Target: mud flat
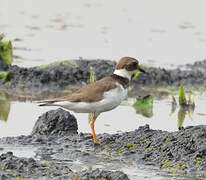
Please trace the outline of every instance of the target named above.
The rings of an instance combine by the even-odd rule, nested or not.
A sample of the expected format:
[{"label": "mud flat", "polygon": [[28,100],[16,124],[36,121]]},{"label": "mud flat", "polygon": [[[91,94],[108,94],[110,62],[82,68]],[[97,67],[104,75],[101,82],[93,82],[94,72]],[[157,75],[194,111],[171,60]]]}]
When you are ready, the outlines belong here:
[{"label": "mud flat", "polygon": [[[129,166],[134,169],[140,166],[145,166],[149,169],[155,169],[160,172],[170,176],[182,179],[202,178],[206,178],[206,125],[193,126],[187,127],[175,132],[170,132],[150,129],[148,125],[137,127],[135,131],[113,134],[98,134],[97,136],[101,143],[101,146],[94,146],[91,133],[81,133],[77,134],[77,126],[76,119],[70,113],[59,108],[59,109],[49,111],[40,116],[33,129],[32,134],[28,136],[6,137],[0,139],[1,147],[36,147],[35,158],[23,158],[15,157],[12,152],[8,152],[0,156],[1,164],[1,177],[6,179],[10,177],[20,176],[26,178],[38,178],[42,177],[51,178],[60,178],[77,177],[80,179],[128,179],[128,176],[119,170]],[[65,128],[71,121],[71,125],[66,133]],[[82,171],[86,166],[88,170]],[[97,167],[101,167],[99,170]],[[103,167],[105,170],[101,170]]]}]

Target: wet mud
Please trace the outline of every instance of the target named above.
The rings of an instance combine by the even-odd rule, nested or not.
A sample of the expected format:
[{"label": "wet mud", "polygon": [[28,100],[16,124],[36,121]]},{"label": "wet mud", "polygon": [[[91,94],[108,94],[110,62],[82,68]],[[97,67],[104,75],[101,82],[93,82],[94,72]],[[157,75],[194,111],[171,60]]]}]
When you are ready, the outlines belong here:
[{"label": "wet mud", "polygon": [[50,161],[44,162],[30,158],[21,158],[14,156],[12,152],[7,152],[7,153],[0,155],[0,159],[1,163],[0,164],[1,172],[0,176],[2,180],[5,179],[17,179],[25,178],[44,179],[65,179],[72,180],[77,179],[82,180],[109,179],[107,180],[114,179],[126,180],[128,179],[127,175],[119,171],[114,172],[110,171],[106,171],[98,169],[88,171],[74,172],[70,169],[69,165],[65,164],[59,164],[58,162]]},{"label": "wet mud", "polygon": [[[39,172],[39,177],[43,176],[52,178],[72,175],[72,177],[78,176],[83,179],[85,178],[85,172],[88,176],[87,180],[92,177],[98,179],[128,179],[127,175],[118,171],[122,168],[130,166],[136,168],[140,165],[147,166],[149,170],[151,167],[156,169],[161,172],[187,179],[197,177],[206,178],[206,125],[193,126],[187,127],[175,132],[170,132],[150,129],[149,125],[138,127],[135,131],[113,134],[98,134],[97,137],[102,144],[99,146],[94,145],[91,133],[77,133],[72,129],[76,129],[76,124],[73,122],[73,128],[70,127],[67,134],[63,135],[65,131],[65,127],[68,123],[68,116],[61,116],[61,126],[56,133],[47,134],[51,129],[51,125],[55,118],[50,118],[55,114],[62,113],[60,114],[69,113],[59,108],[59,109],[49,111],[42,115],[36,123],[34,129],[45,121],[42,117],[49,121],[44,127],[44,131],[39,135],[40,133],[33,130],[32,135],[26,136],[10,137],[0,138],[1,147],[15,146],[20,147],[32,146],[36,148],[35,155],[35,159],[18,158],[12,155],[12,153],[3,154],[0,156],[1,162],[1,177],[9,178],[13,173],[22,177],[38,177],[36,173]],[[97,169],[97,166],[107,170],[104,171]],[[75,174],[72,170],[80,170]],[[69,117],[74,121],[73,115]],[[19,165],[22,160],[22,167]],[[86,168],[86,172],[82,170]],[[42,162],[47,162],[46,165]]]}]

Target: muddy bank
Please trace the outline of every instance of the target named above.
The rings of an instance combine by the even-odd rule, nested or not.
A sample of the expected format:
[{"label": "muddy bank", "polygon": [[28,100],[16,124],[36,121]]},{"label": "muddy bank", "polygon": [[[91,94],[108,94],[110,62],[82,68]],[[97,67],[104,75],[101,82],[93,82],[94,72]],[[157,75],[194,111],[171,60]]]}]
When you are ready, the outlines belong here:
[{"label": "muddy bank", "polygon": [[[160,172],[174,176],[181,177],[187,179],[197,177],[206,177],[206,125],[193,126],[187,127],[175,132],[170,132],[150,129],[148,124],[139,128],[134,131],[114,134],[98,134],[97,137],[101,142],[101,146],[94,146],[91,133],[69,133],[65,136],[62,136],[59,129],[56,134],[45,135],[33,132],[32,135],[27,136],[9,137],[1,138],[0,143],[1,147],[7,147],[11,146],[16,147],[22,147],[32,146],[36,148],[35,154],[35,158],[41,160],[41,162],[49,161],[52,168],[56,169],[55,165],[57,162],[61,166],[69,165],[68,167],[72,170],[81,170],[85,168],[95,169],[98,167],[115,171],[129,167],[134,169],[143,165],[150,169],[156,168]],[[64,131],[64,123],[68,123],[62,119],[62,131]],[[54,110],[46,113],[54,114]],[[43,122],[37,121],[36,126]],[[46,116],[44,113],[39,119]],[[62,111],[58,108],[55,112]],[[50,123],[48,123],[48,129],[50,129]],[[33,177],[31,173],[29,177]],[[51,119],[52,122],[55,119]],[[24,177],[24,174],[20,175]],[[50,118],[46,119],[49,121]]]},{"label": "muddy bank", "polygon": [[73,172],[70,168],[66,163],[62,164],[47,161],[44,162],[36,160],[32,158],[19,158],[15,156],[14,156],[12,152],[7,152],[7,153],[0,155],[0,162],[1,160],[0,167],[1,171],[0,176],[1,179],[9,179],[16,178],[18,179],[23,178],[48,179],[68,179],[72,180],[76,179],[81,180],[93,180],[97,179],[120,180],[126,180],[128,179],[127,175],[119,171],[114,172],[110,171],[106,171],[98,169],[92,170],[87,170],[79,172]]},{"label": "muddy bank", "polygon": [[115,63],[114,61],[98,60],[91,61],[85,60],[77,60],[73,61],[66,61],[53,64],[47,66],[43,66],[28,68],[24,68],[16,66],[12,66],[7,70],[11,73],[11,78],[6,81],[0,83],[1,89],[6,89],[11,90],[9,89],[18,90],[23,90],[26,92],[30,91],[35,92],[40,92],[49,90],[54,91],[65,89],[68,85],[83,86],[89,82],[89,78],[91,67],[96,73],[96,79],[100,79],[112,73],[114,69]]},{"label": "muddy bank", "polygon": [[[97,80],[109,75],[113,72],[116,62],[107,60],[85,60],[81,59],[79,60],[65,61],[52,64],[44,66],[28,68],[24,68],[16,66],[10,66],[8,69],[11,75],[11,78],[0,82],[1,89],[6,89],[8,90],[30,92],[28,91],[39,92],[46,91],[48,90],[53,91],[65,89],[70,85],[82,86],[89,83],[89,76],[91,67],[95,72],[96,78]],[[202,86],[206,86],[205,82],[206,74],[206,59],[192,64],[185,65],[184,68],[177,68],[173,70],[169,70],[162,68],[144,67],[148,74],[142,74],[135,80],[134,85],[143,86],[178,86],[182,84],[186,87]]]}]

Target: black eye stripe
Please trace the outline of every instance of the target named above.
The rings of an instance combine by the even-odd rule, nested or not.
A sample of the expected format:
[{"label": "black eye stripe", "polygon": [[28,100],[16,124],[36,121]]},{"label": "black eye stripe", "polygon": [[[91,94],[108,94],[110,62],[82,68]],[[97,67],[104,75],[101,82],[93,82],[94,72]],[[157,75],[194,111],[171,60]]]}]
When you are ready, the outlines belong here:
[{"label": "black eye stripe", "polygon": [[125,66],[126,70],[131,71],[139,69],[138,68],[138,63],[136,62],[131,62],[129,63]]},{"label": "black eye stripe", "polygon": [[132,62],[128,64],[127,63],[127,67],[133,68],[131,67],[137,67],[138,65],[138,63],[136,62]]},{"label": "black eye stripe", "polygon": [[137,66],[137,62],[133,62],[129,65],[133,66]]}]

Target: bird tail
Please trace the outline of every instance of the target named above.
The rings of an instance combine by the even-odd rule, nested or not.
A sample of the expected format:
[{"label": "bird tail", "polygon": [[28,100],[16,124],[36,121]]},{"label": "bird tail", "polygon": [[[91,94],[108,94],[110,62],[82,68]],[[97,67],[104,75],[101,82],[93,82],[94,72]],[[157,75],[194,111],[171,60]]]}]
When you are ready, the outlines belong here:
[{"label": "bird tail", "polygon": [[50,99],[48,100],[44,100],[36,102],[39,103],[39,106],[53,106],[53,102],[54,103],[58,100],[54,99]]},{"label": "bird tail", "polygon": [[43,103],[41,104],[37,105],[39,106],[49,106],[49,104],[47,103]]}]

